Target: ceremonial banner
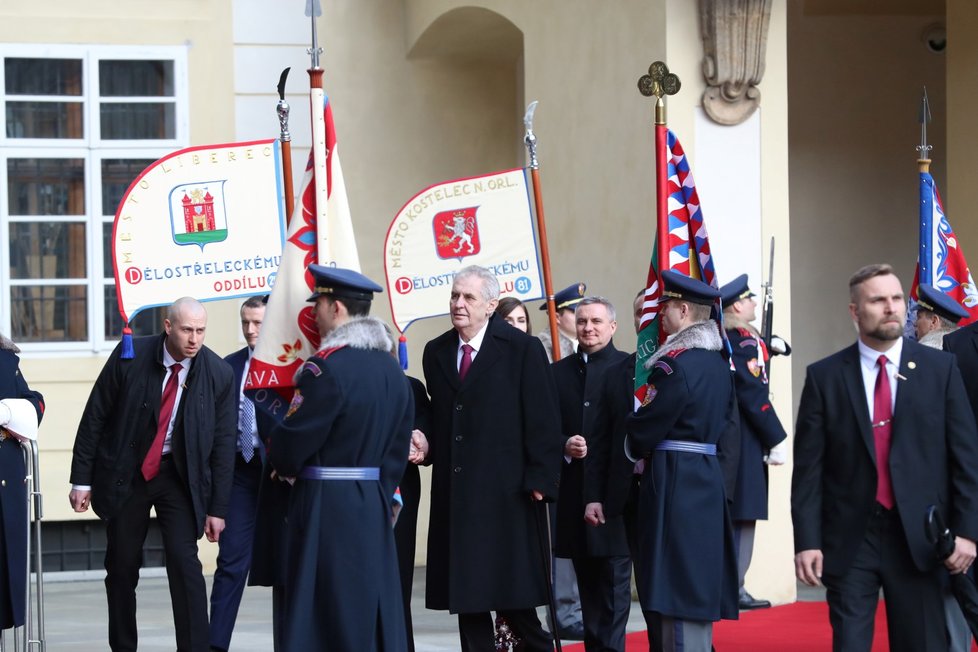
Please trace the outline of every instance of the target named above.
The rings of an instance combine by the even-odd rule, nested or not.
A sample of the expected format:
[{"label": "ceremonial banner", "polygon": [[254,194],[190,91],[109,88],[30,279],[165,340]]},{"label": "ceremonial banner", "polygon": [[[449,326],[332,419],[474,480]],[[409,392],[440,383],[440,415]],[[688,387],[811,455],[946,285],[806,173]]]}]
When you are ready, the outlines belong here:
[{"label": "ceremonial banner", "polygon": [[[340,162],[330,102],[323,96],[325,123],[325,178],[316,178],[314,174],[314,154],[311,153],[300,188],[300,198],[290,222],[278,276],[268,302],[261,332],[250,365],[246,386],[248,390],[274,390],[288,402],[293,384],[293,376],[305,359],[318,350],[321,340],[315,321],[314,304],[307,301],[312,293],[313,281],[306,269],[310,263],[361,270]],[[256,403],[275,415],[283,403],[266,391],[250,394]],[[327,206],[317,206],[317,184],[324,185]]]},{"label": "ceremonial banner", "polygon": [[[911,311],[915,311],[919,283],[928,284],[950,296],[969,312],[969,316],[960,322],[961,326],[975,322],[978,318],[978,292],[964,256],[947,218],[934,180],[928,172],[921,172],[919,193],[920,201],[920,232],[917,268],[911,289]],[[908,324],[912,333],[912,323],[908,316]]]},{"label": "ceremonial banner", "polygon": [[636,407],[645,400],[649,373],[642,364],[658,349],[660,323],[658,317],[661,289],[659,270],[670,269],[686,275],[703,280],[714,288],[718,287],[708,236],[688,160],[676,136],[671,130],[667,130],[667,187],[668,199],[667,232],[669,260],[661,267],[658,260],[658,240],[663,234],[656,232],[646,290],[643,302],[638,336],[635,383]]},{"label": "ceremonial banner", "polygon": [[275,139],[187,148],[163,157],[144,170],[130,186],[120,202],[113,227],[112,253],[119,311],[127,323],[142,309],[167,305],[186,295],[204,301],[248,296],[267,292],[275,281],[282,253],[284,222],[279,143]]},{"label": "ceremonial banner", "polygon": [[502,296],[513,295],[525,301],[542,298],[543,292],[530,206],[525,169],[515,169],[471,178],[449,181],[429,187],[411,198],[396,215],[389,228],[384,247],[386,281],[394,325],[403,333],[414,320],[448,314],[451,287],[456,272],[467,265],[479,265],[487,268],[498,277]]}]

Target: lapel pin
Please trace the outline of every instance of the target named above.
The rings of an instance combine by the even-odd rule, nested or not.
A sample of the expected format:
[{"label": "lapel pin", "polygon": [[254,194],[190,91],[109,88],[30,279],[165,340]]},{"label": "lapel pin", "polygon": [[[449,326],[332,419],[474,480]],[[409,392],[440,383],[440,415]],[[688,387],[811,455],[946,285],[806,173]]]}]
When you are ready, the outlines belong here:
[{"label": "lapel pin", "polygon": [[895,376],[898,380],[906,381],[908,379],[907,378],[899,373],[896,373]]},{"label": "lapel pin", "polygon": [[907,365],[909,369],[913,370],[914,369],[916,368],[916,364],[914,361],[910,361]]}]

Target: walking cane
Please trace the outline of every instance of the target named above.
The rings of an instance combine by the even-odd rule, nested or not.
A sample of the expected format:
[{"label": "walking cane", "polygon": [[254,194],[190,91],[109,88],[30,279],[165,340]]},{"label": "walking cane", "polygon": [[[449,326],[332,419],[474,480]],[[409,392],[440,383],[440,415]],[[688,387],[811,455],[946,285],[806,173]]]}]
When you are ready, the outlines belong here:
[{"label": "walking cane", "polygon": [[[558,631],[556,617],[556,599],[553,581],[552,554],[552,538],[551,533],[549,504],[542,501],[537,501],[537,525],[543,566],[547,580],[548,608],[549,622],[556,652],[562,652],[562,647]],[[545,524],[540,524],[542,519]]]}]

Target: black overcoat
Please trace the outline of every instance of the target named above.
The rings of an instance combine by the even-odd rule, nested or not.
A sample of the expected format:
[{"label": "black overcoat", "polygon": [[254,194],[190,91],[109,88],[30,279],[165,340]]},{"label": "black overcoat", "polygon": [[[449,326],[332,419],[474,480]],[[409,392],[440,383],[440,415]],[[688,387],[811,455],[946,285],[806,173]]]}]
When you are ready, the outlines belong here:
[{"label": "black overcoat", "polygon": [[[0,629],[22,626],[25,621],[26,568],[28,563],[26,545],[28,523],[26,485],[26,474],[23,450],[15,440],[3,440],[0,445],[0,504],[4,556],[0,559]],[[19,357],[10,349],[0,349],[0,399],[27,399],[34,405],[40,422],[44,409],[43,397],[40,393],[30,390],[19,368]]]},{"label": "black overcoat", "polygon": [[377,346],[368,336],[345,336],[368,320],[355,320],[340,327],[323,343],[349,341],[355,344],[333,350],[328,348],[309,358],[299,372],[294,396],[285,420],[272,431],[267,455],[279,475],[296,478],[304,466],[379,468],[380,480],[297,480],[292,489],[289,509],[288,564],[283,646],[285,651],[334,650],[339,652],[406,651],[405,622],[391,518],[392,497],[406,465],[413,421],[413,399],[409,382],[388,350]]},{"label": "black overcoat", "polygon": [[460,381],[457,369],[458,333],[453,329],[427,343],[422,362],[433,412],[429,456],[433,463],[428,549],[426,600],[428,608],[463,613],[530,608],[545,604],[547,593],[538,514],[541,505],[531,502],[531,491],[538,490],[550,501],[557,498],[562,450],[556,392],[546,356],[539,340],[514,328],[495,315],[490,317],[482,345],[464,381]]},{"label": "black overcoat", "polygon": [[768,468],[763,459],[769,450],[785,439],[787,435],[770,402],[767,369],[768,356],[763,344],[748,329],[727,329],[728,339],[732,348],[735,371],[735,386],[740,417],[740,433],[741,451],[736,485],[730,517],[735,521],[750,521],[768,519]]},{"label": "black overcoat", "polygon": [[[657,360],[648,381],[650,386],[646,404],[625,421],[630,450],[635,457],[649,457],[642,480],[639,507],[636,580],[643,609],[684,620],[707,621],[737,618],[738,575],[733,533],[726,499],[731,478],[721,468],[721,459],[731,459],[723,451],[739,451],[734,387],[728,363],[718,351],[694,348],[675,350]],[[718,445],[718,455],[656,450],[656,445],[666,439]]]},{"label": "black overcoat", "polygon": [[[582,435],[588,443],[589,454],[583,458],[563,462],[557,510],[555,553],[558,557],[569,558],[591,556],[625,556],[629,554],[623,519],[620,514],[606,517],[606,522],[594,528],[583,520],[586,502],[583,479],[592,461],[590,447],[606,371],[628,356],[610,343],[596,353],[589,354],[586,363],[582,354],[578,352],[553,364],[552,369],[558,393],[561,418],[561,442],[574,435]],[[607,463],[599,458],[599,463]]]},{"label": "black overcoat", "polygon": [[602,377],[600,397],[591,438],[588,443],[588,457],[591,461],[585,466],[584,495],[585,504],[592,502],[602,503],[605,517],[622,515],[629,497],[635,465],[625,454],[625,420],[634,410],[635,402],[634,391],[636,354],[632,353],[611,365]]},{"label": "black overcoat", "polygon": [[[111,520],[131,494],[131,487],[156,433],[165,370],[162,353],[165,334],[133,338],[134,359],[121,359],[121,344],[112,352],[95,383],[79,424],[74,444],[70,480],[71,484],[92,486],[92,508],[101,519]],[[207,347],[202,347],[193,359],[183,390],[171,441],[175,465],[188,488],[193,506],[198,538],[202,536],[206,516],[226,517],[233,473],[237,423],[237,397],[234,393],[233,372],[228,364]]]},{"label": "black overcoat", "polygon": [[[824,553],[823,573],[840,578],[848,570],[862,542],[876,502],[877,480],[875,446],[857,344],[809,366],[800,402],[795,433],[791,504],[796,551],[819,549]],[[937,505],[955,534],[973,540],[978,539],[978,431],[954,357],[904,338],[893,414],[889,463],[896,506],[914,563],[921,570],[933,569],[939,563],[925,534],[923,519],[929,505]]]}]

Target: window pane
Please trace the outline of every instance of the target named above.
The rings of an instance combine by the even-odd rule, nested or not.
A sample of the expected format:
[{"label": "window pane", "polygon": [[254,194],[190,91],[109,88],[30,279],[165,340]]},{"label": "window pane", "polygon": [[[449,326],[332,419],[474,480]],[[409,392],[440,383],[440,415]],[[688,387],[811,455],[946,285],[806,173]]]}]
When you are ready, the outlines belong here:
[{"label": "window pane", "polygon": [[171,103],[102,103],[100,109],[101,139],[106,140],[154,140],[175,138],[175,106]]},{"label": "window pane", "polygon": [[99,64],[99,80],[100,96],[105,97],[170,97],[174,96],[173,61],[129,60],[101,60]]},{"label": "window pane", "polygon": [[85,194],[84,159],[16,159],[12,158],[8,160],[7,173],[9,191],[8,210],[10,215],[85,215]]},{"label": "window pane", "polygon": [[45,222],[15,222],[9,224],[10,232],[9,246],[10,252],[10,279],[60,279],[73,278],[84,279],[86,275],[85,223]]},{"label": "window pane", "polygon": [[8,138],[42,138],[61,139],[68,138],[79,139],[84,137],[83,116],[83,105],[79,102],[20,102],[8,101],[6,105],[6,134]]},{"label": "window pane", "polygon": [[82,63],[80,59],[51,59],[5,58],[5,92],[9,95],[41,95],[80,96],[82,92]]},{"label": "window pane", "polygon": [[87,286],[12,286],[11,291],[11,339],[18,343],[47,341],[62,342],[87,340]]},{"label": "window pane", "polygon": [[[106,340],[113,341],[119,340],[124,326],[118,307],[116,289],[114,284],[105,285],[105,329],[104,336]],[[139,311],[129,324],[134,336],[157,334],[162,332],[166,309],[161,307]]]},{"label": "window pane", "polygon": [[119,204],[125,192],[134,179],[147,167],[155,161],[152,159],[104,159],[101,164],[102,188],[102,215],[115,215]]},{"label": "window pane", "polygon": [[114,223],[112,222],[103,223],[102,231],[103,253],[103,274],[104,278],[114,278],[112,247],[112,238]]}]

